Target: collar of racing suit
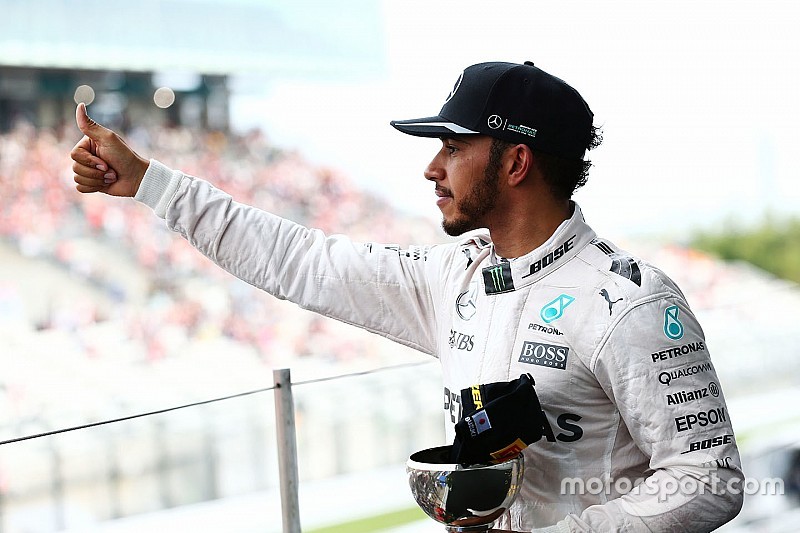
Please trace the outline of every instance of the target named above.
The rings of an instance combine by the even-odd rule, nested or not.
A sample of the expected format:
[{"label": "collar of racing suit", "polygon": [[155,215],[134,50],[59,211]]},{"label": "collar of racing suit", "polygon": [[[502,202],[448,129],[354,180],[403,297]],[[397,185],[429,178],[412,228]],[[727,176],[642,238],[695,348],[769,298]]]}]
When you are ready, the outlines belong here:
[{"label": "collar of racing suit", "polygon": [[487,295],[506,293],[532,284],[566,263],[596,237],[595,232],[586,224],[579,206],[571,201],[574,208],[572,216],[563,222],[546,242],[526,255],[509,260],[496,256],[492,247],[491,265],[483,268],[482,273],[485,289]]}]

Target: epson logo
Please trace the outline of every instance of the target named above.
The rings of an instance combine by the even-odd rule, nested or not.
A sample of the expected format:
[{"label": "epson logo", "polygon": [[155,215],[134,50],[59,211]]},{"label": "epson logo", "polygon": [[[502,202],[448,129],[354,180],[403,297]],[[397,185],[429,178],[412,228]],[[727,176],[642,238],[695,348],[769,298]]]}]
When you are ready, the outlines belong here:
[{"label": "epson logo", "polygon": [[727,416],[725,408],[720,407],[706,411],[699,411],[701,412],[686,415],[675,418],[676,428],[678,432],[689,431],[695,426],[706,427],[720,423],[727,422]]},{"label": "epson logo", "polygon": [[528,341],[524,341],[518,362],[565,370],[569,351],[569,347],[560,346]]}]

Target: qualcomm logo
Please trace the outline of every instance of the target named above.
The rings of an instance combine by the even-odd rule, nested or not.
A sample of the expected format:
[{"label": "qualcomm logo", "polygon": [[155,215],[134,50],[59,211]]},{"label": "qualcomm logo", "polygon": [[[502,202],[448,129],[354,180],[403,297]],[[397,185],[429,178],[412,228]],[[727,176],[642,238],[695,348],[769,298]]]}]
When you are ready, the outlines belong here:
[{"label": "qualcomm logo", "polygon": [[558,319],[563,315],[564,311],[576,298],[566,294],[562,294],[547,304],[540,310],[540,316],[545,323],[550,323]]},{"label": "qualcomm logo", "polygon": [[684,333],[684,328],[678,317],[679,313],[679,308],[676,306],[670,306],[665,311],[664,333],[668,339],[677,340],[682,338]]}]

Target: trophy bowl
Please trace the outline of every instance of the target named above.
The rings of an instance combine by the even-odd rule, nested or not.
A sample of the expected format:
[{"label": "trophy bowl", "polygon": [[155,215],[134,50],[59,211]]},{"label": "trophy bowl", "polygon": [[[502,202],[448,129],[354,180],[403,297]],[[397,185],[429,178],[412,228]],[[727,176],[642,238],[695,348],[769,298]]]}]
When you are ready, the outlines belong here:
[{"label": "trophy bowl", "polygon": [[423,450],[412,454],[406,464],[409,483],[414,498],[419,507],[432,519],[446,526],[446,531],[450,533],[473,532],[489,532],[495,520],[505,512],[517,496],[524,469],[523,454],[502,463],[464,466],[448,462],[450,445]]}]

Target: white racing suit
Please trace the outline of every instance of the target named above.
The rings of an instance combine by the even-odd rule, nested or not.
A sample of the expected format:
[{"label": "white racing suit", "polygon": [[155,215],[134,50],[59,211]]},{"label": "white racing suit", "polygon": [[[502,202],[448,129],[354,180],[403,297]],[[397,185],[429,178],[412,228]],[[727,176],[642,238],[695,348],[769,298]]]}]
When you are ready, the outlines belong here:
[{"label": "white racing suit", "polygon": [[530,372],[548,423],[542,439],[525,449],[525,475],[518,499],[495,527],[519,531],[709,531],[734,517],[742,504],[740,460],[729,414],[702,330],[678,287],[662,272],[599,238],[585,222],[578,206],[547,242],[525,256],[508,261],[496,256],[488,235],[473,235],[455,243],[403,249],[393,246],[355,243],[343,236],[329,236],[243,204],[205,182],[152,161],[136,196],[202,253],[240,279],[301,307],[366,329],[439,358],[443,369],[444,405],[448,442],[452,442],[454,424],[461,418],[459,392],[470,385],[510,380]]}]

